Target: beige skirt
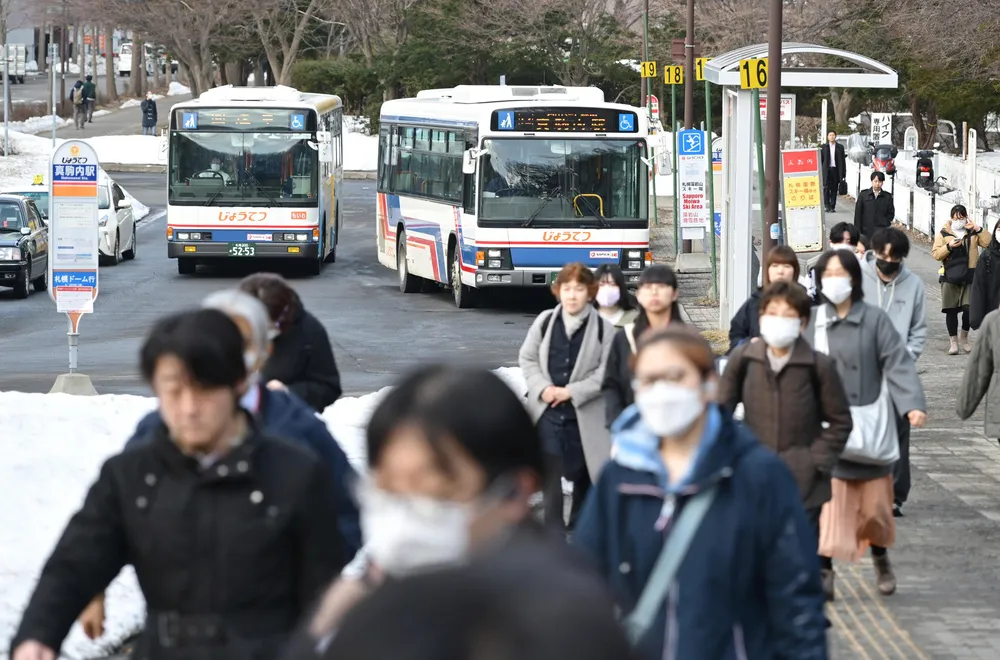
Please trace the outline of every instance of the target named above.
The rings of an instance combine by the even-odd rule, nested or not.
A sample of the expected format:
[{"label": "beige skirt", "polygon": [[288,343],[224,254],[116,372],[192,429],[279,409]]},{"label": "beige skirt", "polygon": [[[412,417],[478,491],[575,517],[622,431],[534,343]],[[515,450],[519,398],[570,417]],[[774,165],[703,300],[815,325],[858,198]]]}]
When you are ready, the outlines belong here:
[{"label": "beige skirt", "polygon": [[893,512],[893,483],[892,474],[872,480],[864,481],[832,479],[832,498],[823,506],[820,518],[819,555],[853,563],[861,558],[869,546],[891,547],[894,543],[895,531]]}]

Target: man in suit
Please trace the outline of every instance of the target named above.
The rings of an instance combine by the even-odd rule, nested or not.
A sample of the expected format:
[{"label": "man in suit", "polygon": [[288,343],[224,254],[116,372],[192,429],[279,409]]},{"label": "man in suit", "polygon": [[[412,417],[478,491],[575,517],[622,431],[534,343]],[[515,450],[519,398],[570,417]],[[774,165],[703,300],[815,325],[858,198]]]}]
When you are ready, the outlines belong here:
[{"label": "man in suit", "polygon": [[821,150],[822,171],[825,177],[824,188],[824,197],[826,212],[836,212],[836,205],[841,182],[846,181],[846,153],[843,145],[836,142],[836,134],[833,130],[827,134],[827,141],[823,146]]},{"label": "man in suit", "polygon": [[854,224],[862,235],[870,237],[879,229],[890,227],[895,217],[894,203],[891,194],[883,189],[885,174],[879,171],[874,171],[871,175],[872,188],[859,192],[855,210]]}]

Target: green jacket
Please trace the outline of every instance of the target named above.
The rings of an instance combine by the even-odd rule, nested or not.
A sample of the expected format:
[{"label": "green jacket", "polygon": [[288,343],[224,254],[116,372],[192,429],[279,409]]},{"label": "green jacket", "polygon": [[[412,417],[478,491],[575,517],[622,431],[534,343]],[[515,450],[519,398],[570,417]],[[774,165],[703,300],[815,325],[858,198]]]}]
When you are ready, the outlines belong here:
[{"label": "green jacket", "polygon": [[84,82],[83,87],[84,94],[84,98],[88,100],[96,100],[97,94],[96,84],[92,82]]}]

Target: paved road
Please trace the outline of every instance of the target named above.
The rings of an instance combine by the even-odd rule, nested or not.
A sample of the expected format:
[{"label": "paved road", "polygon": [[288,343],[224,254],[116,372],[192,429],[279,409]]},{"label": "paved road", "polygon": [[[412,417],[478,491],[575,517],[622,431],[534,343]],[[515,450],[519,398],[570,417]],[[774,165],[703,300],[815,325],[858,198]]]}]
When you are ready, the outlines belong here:
[{"label": "paved road", "polygon": [[[535,314],[552,301],[545,296],[502,302],[499,309],[457,310],[448,293],[401,295],[396,285],[395,273],[377,263],[373,225],[375,211],[372,181],[345,181],[345,229],[336,264],[327,265],[319,277],[294,279],[308,309],[323,322],[332,340],[346,395],[368,393],[391,383],[394,377],[412,366],[431,360],[446,359],[495,367],[515,364],[518,348]],[[137,352],[152,321],[162,314],[198,303],[209,292],[234,285],[251,267],[204,273],[191,277],[178,276],[175,261],[166,258],[163,174],[120,174],[115,177],[130,193],[153,209],[149,217],[139,225],[137,260],[100,270],[100,294],[94,312],[81,322],[80,368],[91,376],[99,393],[148,394],[137,370]],[[26,300],[15,300],[8,290],[0,289],[0,389],[47,393],[57,375],[67,370],[65,323],[46,294],[33,294]]]},{"label": "paved road", "polygon": [[[887,599],[876,594],[872,565],[868,557],[855,565],[837,564],[837,602],[829,608],[831,657],[840,660],[922,660],[944,658],[988,660],[1000,659],[1000,578],[996,568],[1000,561],[1000,445],[983,436],[983,408],[966,423],[955,418],[955,403],[967,357],[947,355],[948,342],[937,279],[938,264],[930,256],[930,240],[914,235],[906,265],[924,281],[927,295],[928,342],[917,368],[928,399],[928,428],[913,432],[911,445],[912,489],[902,518],[897,520],[896,544],[890,553],[898,577],[898,592]],[[693,319],[705,328],[717,324],[717,308],[696,305],[708,292],[708,278],[692,277],[682,281],[683,297]],[[827,226],[853,219],[854,204],[842,197],[836,214],[827,215]],[[664,231],[664,242],[668,243],[673,231]]]},{"label": "paved road", "polygon": [[[48,75],[39,75],[27,77],[24,84],[16,84],[10,85],[11,97],[14,101],[48,101],[50,97],[51,81]],[[116,84],[120,95],[126,91],[129,79],[125,77],[117,77]],[[105,76],[96,76],[95,81],[98,87],[99,93],[103,94],[106,88]],[[66,79],[67,94],[78,76],[67,72]],[[57,89],[61,89],[59,81],[57,81]]]},{"label": "paved road", "polygon": [[[61,138],[83,138],[101,136],[141,135],[141,112],[139,106],[113,110],[110,114],[95,116],[92,123],[86,125],[84,129],[78,129],[71,124],[57,129],[57,136]],[[170,109],[174,104],[192,99],[190,95],[180,95],[162,98],[157,100],[159,126],[164,128],[168,119]]]}]

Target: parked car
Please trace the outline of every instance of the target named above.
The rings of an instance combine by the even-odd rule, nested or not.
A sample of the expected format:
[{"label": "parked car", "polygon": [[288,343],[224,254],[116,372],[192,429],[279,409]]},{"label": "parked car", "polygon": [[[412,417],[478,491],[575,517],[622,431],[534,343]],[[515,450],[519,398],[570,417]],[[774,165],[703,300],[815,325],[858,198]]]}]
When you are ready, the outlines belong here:
[{"label": "parked car", "polygon": [[32,287],[37,291],[46,291],[48,284],[47,272],[49,253],[48,228],[33,200],[23,196],[13,195],[0,195],[0,286],[14,289],[17,298],[27,298]]},{"label": "parked car", "polygon": [[103,170],[99,176],[98,187],[99,217],[99,253],[107,265],[117,265],[120,261],[134,259],[136,255],[136,228],[131,201],[117,184]]}]

